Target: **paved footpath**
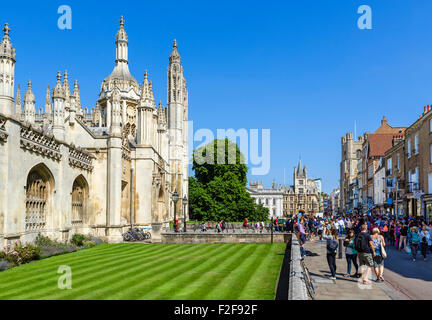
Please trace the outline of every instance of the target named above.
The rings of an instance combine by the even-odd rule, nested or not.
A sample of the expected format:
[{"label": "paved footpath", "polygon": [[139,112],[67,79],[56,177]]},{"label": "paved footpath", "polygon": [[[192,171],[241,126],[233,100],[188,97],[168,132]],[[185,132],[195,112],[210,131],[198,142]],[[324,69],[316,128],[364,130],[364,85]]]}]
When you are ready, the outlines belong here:
[{"label": "paved footpath", "polygon": [[384,277],[389,285],[390,285],[396,290],[407,296],[411,299],[418,300],[425,299],[429,300],[432,299],[432,255],[428,255],[426,262],[421,255],[417,254],[416,262],[412,262],[412,256],[402,251],[399,251],[392,247],[387,246],[388,257],[385,261],[385,266]]},{"label": "paved footpath", "polygon": [[[406,300],[411,298],[398,288],[393,286],[388,282],[380,283],[374,282],[375,274],[372,269],[369,276],[371,285],[364,285],[356,278],[345,278],[343,275],[348,271],[344,253],[342,259],[336,259],[337,268],[335,281],[329,279],[330,273],[326,258],[326,241],[321,242],[316,238],[314,242],[308,241],[305,245],[305,249],[309,251],[305,259],[305,263],[311,275],[315,290],[315,299],[318,300]],[[355,271],[354,265],[352,266],[352,275]],[[386,279],[386,270],[383,275]]]}]

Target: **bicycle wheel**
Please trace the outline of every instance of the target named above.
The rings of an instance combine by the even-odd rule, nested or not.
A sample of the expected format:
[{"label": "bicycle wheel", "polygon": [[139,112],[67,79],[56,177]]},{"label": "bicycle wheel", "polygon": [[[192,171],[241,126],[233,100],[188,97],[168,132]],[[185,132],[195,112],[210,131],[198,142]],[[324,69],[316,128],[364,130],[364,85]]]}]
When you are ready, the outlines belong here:
[{"label": "bicycle wheel", "polygon": [[123,235],[123,240],[126,241],[131,241],[131,237],[130,233],[126,233],[124,234]]}]

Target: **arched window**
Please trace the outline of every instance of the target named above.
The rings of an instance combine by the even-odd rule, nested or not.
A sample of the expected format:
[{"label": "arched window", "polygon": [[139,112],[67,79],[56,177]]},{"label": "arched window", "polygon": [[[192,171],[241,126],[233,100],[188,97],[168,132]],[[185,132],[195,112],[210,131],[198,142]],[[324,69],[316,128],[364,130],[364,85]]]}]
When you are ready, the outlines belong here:
[{"label": "arched window", "polygon": [[79,176],[79,177],[75,179],[72,189],[72,226],[81,225],[85,216],[86,206],[86,202],[88,191],[87,183],[83,176]]},{"label": "arched window", "polygon": [[45,228],[47,213],[49,206],[49,198],[53,189],[53,178],[47,167],[43,164],[40,164],[31,169],[27,177],[26,190],[26,207],[25,226],[26,230],[40,230]]}]

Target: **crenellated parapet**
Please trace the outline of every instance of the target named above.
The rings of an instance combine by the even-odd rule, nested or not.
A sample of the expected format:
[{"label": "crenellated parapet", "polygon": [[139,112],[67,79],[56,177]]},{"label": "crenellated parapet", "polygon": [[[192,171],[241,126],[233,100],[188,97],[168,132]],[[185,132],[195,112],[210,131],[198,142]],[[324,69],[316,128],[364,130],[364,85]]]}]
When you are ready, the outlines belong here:
[{"label": "crenellated parapet", "polygon": [[28,150],[53,159],[59,161],[62,156],[60,152],[60,143],[58,143],[52,135],[45,135],[41,130],[34,128],[31,125],[27,127],[21,127],[20,134],[20,144],[21,148]]},{"label": "crenellated parapet", "polygon": [[92,163],[92,160],[96,157],[84,149],[77,147],[76,147],[72,144],[69,148],[69,164],[70,166],[80,168],[88,171],[92,171],[94,167]]}]

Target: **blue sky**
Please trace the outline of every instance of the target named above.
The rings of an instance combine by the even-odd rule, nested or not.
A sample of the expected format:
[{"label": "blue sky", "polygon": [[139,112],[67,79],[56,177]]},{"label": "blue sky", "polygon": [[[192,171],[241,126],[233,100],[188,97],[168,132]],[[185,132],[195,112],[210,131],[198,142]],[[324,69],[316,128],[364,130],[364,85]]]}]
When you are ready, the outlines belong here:
[{"label": "blue sky", "polygon": [[[125,15],[125,25],[129,38],[129,56],[131,72],[140,83],[143,78],[144,69],[148,69],[154,87],[156,99],[166,102],[166,69],[173,39],[177,39],[189,90],[189,118],[194,121],[194,128],[209,128],[215,132],[219,128],[271,129],[271,169],[268,175],[249,178],[262,180],[270,187],[272,179],[282,184],[285,167],[287,183],[291,183],[293,166],[297,164],[300,154],[310,176],[323,179],[323,190],[329,192],[339,184],[340,137],[353,129],[356,120],[358,134],[377,129],[384,114],[393,126],[409,125],[417,119],[424,106],[432,103],[432,0],[376,0],[286,1],[103,1],[79,1],[7,2],[2,5],[0,24],[8,22],[12,30],[11,37],[17,51],[16,80],[24,90],[28,79],[32,80],[37,106],[44,106],[46,84],[55,85],[57,70],[68,70],[71,81],[79,79],[82,103],[90,108],[95,105],[102,80],[113,70],[115,54],[114,39],[120,15]],[[357,29],[357,8],[364,4],[370,5],[373,15],[373,30]],[[64,3],[72,8],[72,30],[58,30],[57,25],[57,8]]]}]

